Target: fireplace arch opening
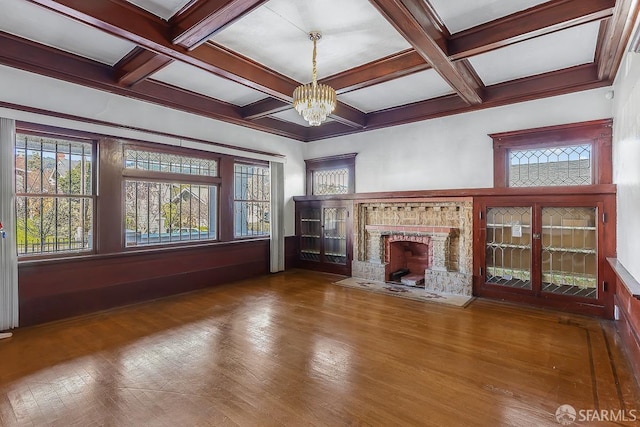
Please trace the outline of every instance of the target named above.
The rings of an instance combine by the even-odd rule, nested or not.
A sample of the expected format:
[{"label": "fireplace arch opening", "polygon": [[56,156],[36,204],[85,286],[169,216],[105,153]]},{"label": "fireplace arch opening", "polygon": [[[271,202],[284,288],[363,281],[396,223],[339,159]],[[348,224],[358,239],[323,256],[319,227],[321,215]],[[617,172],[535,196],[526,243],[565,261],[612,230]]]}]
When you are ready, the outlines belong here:
[{"label": "fireplace arch opening", "polygon": [[390,237],[388,240],[385,254],[389,257],[386,259],[388,270],[388,275],[387,280],[415,286],[420,286],[424,284],[425,270],[429,267],[432,256],[428,238],[421,238],[407,239]]}]

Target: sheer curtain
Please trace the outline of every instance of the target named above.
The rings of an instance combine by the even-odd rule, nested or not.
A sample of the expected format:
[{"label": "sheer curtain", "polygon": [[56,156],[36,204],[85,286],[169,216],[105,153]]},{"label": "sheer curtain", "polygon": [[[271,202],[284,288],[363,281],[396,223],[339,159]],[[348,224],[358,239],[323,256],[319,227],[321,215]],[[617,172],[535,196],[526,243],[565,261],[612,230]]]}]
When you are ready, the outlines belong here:
[{"label": "sheer curtain", "polygon": [[271,177],[270,175],[271,191],[270,221],[271,227],[270,250],[270,270],[272,273],[284,271],[284,214],[284,167],[283,163],[275,162],[271,161],[270,164]]},{"label": "sheer curtain", "polygon": [[0,118],[0,219],[5,231],[3,239],[0,235],[0,331],[18,327],[18,289],[17,266],[15,203],[15,153],[15,120]]}]

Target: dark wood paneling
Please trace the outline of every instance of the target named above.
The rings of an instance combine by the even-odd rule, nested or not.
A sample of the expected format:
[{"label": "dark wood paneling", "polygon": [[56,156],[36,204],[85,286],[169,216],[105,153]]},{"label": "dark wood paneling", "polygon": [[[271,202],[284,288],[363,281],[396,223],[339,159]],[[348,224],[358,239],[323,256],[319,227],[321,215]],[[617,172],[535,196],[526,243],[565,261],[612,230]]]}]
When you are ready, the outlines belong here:
[{"label": "dark wood paneling", "polygon": [[615,303],[618,308],[619,318],[616,320],[615,325],[624,345],[628,358],[637,378],[640,379],[640,283],[614,258],[608,258],[609,269],[614,276],[616,290]]},{"label": "dark wood paneling", "polygon": [[388,199],[441,198],[478,197],[484,196],[501,197],[525,196],[536,202],[536,197],[541,199],[550,195],[595,195],[616,194],[616,185],[610,184],[602,184],[604,185],[553,187],[509,188],[479,188],[463,189],[406,191],[360,193],[340,195],[322,196],[294,196],[294,201],[339,200],[355,200],[353,201]]},{"label": "dark wood paneling", "polygon": [[297,263],[298,257],[298,237],[294,235],[295,236],[285,236],[285,270],[298,267]]},{"label": "dark wood paneling", "polygon": [[20,312],[20,326],[26,326],[50,321],[202,288],[241,279],[253,277],[268,273],[269,249],[268,239],[167,250],[157,250],[108,256],[97,256],[54,261],[20,262],[18,269]]},{"label": "dark wood paneling", "polygon": [[[640,324],[640,301],[630,297],[631,296],[623,289],[616,292],[615,303],[619,308],[620,319],[616,321],[616,328],[623,342],[626,354],[635,374],[636,378],[640,378]],[[624,286],[620,283],[617,288]]]},{"label": "dark wood paneling", "polygon": [[219,172],[222,182],[227,184],[219,186],[219,207],[218,209],[220,217],[219,230],[219,239],[223,241],[229,241],[234,239],[234,192],[233,188],[234,176],[234,160],[231,158],[222,157],[219,166]]},{"label": "dark wood paneling", "polygon": [[123,159],[122,144],[117,140],[113,139],[109,140],[104,139],[99,143],[99,168],[100,178],[98,182],[97,214],[95,224],[95,245],[97,252],[102,254],[120,252],[124,246],[124,240],[123,195],[123,184],[122,179]]}]

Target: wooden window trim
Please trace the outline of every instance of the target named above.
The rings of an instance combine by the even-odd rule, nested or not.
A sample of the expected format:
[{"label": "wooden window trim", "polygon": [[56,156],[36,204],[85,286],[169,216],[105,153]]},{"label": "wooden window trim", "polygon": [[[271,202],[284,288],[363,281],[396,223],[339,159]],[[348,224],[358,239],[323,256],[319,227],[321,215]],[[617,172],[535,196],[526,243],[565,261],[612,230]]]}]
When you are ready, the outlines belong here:
[{"label": "wooden window trim", "polygon": [[355,193],[355,159],[358,153],[350,153],[339,155],[305,160],[306,170],[306,196],[313,196],[313,174],[315,171],[328,170],[342,168],[347,168],[349,172],[348,187],[348,194]]},{"label": "wooden window trim", "polygon": [[504,188],[509,186],[508,166],[509,160],[509,150],[514,148],[523,149],[545,148],[572,145],[586,142],[592,144],[593,168],[592,185],[612,184],[612,119],[597,120],[537,128],[499,133],[489,134],[493,141],[494,165],[494,188]]}]

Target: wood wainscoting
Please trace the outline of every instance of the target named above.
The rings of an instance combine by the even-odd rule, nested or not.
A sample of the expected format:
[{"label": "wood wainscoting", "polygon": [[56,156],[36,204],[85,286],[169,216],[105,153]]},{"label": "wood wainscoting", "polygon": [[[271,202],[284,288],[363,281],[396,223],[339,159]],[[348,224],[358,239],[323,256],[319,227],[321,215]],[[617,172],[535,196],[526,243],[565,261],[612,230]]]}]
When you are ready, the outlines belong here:
[{"label": "wood wainscoting", "polygon": [[18,267],[20,326],[27,326],[184,292],[265,274],[269,271],[269,240],[256,240],[144,251],[41,261],[20,262]]},{"label": "wood wainscoting", "polygon": [[622,340],[632,367],[635,372],[636,377],[640,379],[640,284],[624,267],[616,258],[609,258],[608,261],[616,277],[615,305],[617,308],[616,328]]}]

